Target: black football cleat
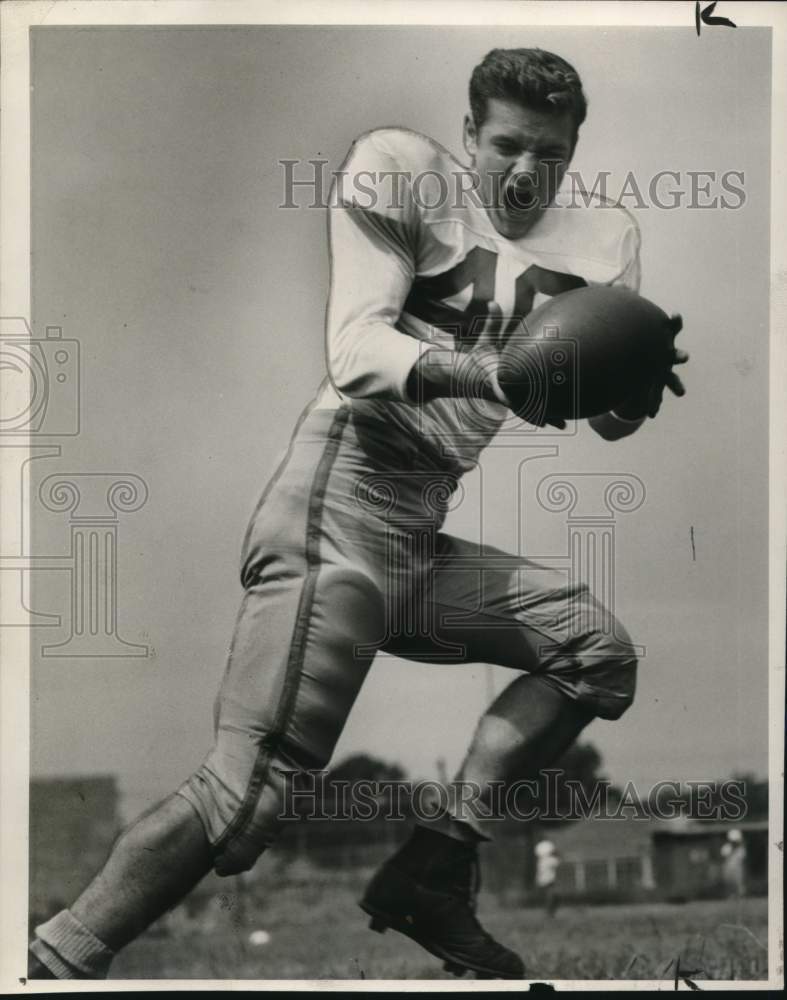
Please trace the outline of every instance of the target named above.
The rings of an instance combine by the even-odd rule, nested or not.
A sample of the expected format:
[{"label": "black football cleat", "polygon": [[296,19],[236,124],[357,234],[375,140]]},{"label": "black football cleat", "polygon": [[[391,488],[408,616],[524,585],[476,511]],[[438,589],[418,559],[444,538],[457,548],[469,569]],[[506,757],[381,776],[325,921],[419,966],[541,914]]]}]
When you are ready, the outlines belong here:
[{"label": "black football cleat", "polygon": [[444,963],[444,969],[458,977],[472,971],[479,978],[524,979],[525,967],[520,957],[494,940],[482,927],[475,914],[475,898],[478,887],[478,860],[476,847],[417,826],[412,839],[377,872],[370,883],[359,905],[371,917],[370,928],[381,933],[390,928],[406,935]]}]

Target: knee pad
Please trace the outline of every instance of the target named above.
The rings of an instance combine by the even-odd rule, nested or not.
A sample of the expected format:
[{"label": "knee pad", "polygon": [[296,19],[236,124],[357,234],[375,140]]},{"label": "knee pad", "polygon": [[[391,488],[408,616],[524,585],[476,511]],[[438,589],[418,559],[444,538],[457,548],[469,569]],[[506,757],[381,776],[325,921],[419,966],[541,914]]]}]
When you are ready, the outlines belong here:
[{"label": "knee pad", "polygon": [[633,644],[625,629],[616,619],[612,618],[610,631],[596,632],[587,637],[582,647],[576,654],[581,666],[584,684],[590,688],[588,702],[600,717],[608,719],[618,719],[633,703],[636,687],[636,675],[638,663]]},{"label": "knee pad", "polygon": [[607,719],[618,719],[633,703],[636,686],[637,657],[635,648],[627,632],[615,618],[608,616],[603,631],[592,628],[564,645],[538,676],[570,698],[584,704],[597,716]]}]

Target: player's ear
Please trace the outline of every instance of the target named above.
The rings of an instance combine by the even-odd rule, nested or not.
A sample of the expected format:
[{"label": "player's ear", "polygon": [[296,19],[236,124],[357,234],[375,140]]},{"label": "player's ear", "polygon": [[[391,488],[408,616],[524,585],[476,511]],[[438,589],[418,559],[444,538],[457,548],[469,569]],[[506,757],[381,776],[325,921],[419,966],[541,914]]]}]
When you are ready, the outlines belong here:
[{"label": "player's ear", "polygon": [[476,156],[478,147],[477,140],[477,131],[476,126],[471,114],[465,114],[463,129],[463,139],[464,147],[467,153],[473,160]]}]

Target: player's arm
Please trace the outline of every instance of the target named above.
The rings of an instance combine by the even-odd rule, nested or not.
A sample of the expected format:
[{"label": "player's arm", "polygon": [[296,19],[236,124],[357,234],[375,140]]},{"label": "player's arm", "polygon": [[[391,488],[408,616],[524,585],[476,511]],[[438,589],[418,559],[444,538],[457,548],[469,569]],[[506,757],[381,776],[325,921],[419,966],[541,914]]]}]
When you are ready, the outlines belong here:
[{"label": "player's arm", "polygon": [[366,208],[331,209],[331,285],[328,310],[327,347],[329,376],[337,390],[350,397],[386,399],[411,403],[427,402],[439,396],[470,396],[506,403],[496,379],[497,352],[481,345],[471,354],[436,348],[395,328],[415,276],[414,256],[404,233],[388,220],[375,219]]},{"label": "player's arm", "polygon": [[493,344],[491,335],[481,335],[477,344],[471,352],[450,351],[443,348],[424,351],[412,369],[408,381],[408,393],[412,399],[425,402],[441,397],[478,398],[511,406],[499,384],[497,376],[499,361],[499,352]]},{"label": "player's arm", "polygon": [[399,331],[396,326],[416,273],[420,220],[410,187],[410,178],[386,149],[370,135],[357,141],[332,192],[329,222],[331,257],[331,280],[327,318],[327,353],[329,377],[338,391],[350,397],[386,399],[411,403],[423,402],[444,395],[468,395],[505,403],[494,375],[498,353],[482,338],[472,355],[431,348],[429,344]]},{"label": "player's arm", "polygon": [[[478,398],[497,403],[512,409],[512,404],[500,386],[497,374],[500,358],[500,350],[497,344],[498,324],[492,319],[471,352],[455,352],[435,349],[424,353],[414,367],[408,383],[408,389],[411,396],[419,401],[427,401],[440,397]],[[566,420],[559,418],[548,418],[540,426],[547,424],[562,430],[566,427]]]},{"label": "player's arm", "polygon": [[376,206],[360,207],[348,202],[331,207],[329,214],[329,232],[331,255],[331,279],[327,315],[327,357],[329,377],[338,391],[350,397],[372,397],[395,400],[407,400],[407,379],[421,352],[420,342],[395,329],[415,273],[414,252],[404,219],[377,213]]}]

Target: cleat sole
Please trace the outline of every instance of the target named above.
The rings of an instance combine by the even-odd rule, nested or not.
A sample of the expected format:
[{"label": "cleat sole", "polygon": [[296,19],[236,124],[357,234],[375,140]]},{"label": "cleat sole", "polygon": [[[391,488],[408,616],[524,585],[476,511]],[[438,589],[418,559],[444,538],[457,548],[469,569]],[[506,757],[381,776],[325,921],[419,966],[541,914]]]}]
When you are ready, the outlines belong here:
[{"label": "cleat sole", "polygon": [[368,926],[373,930],[381,934],[388,928],[399,932],[408,937],[435,957],[443,961],[444,970],[460,978],[468,972],[473,973],[477,979],[506,979],[519,980],[524,978],[524,968],[521,974],[514,975],[506,974],[501,971],[478,967],[459,963],[438,944],[415,934],[412,925],[406,921],[390,915],[384,915],[362,900],[359,904],[360,908],[371,918]]}]

